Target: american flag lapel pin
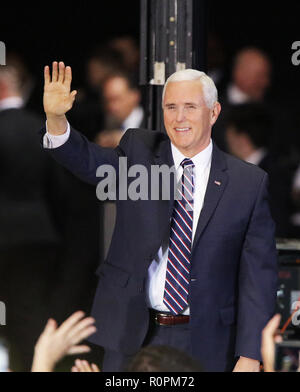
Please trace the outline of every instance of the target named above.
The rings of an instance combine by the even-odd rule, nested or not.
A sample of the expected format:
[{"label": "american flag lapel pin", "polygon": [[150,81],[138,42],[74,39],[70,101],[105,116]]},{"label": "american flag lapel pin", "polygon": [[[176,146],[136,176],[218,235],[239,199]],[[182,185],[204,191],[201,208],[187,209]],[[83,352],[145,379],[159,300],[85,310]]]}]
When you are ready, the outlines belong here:
[{"label": "american flag lapel pin", "polygon": [[214,183],[219,186],[221,185],[221,182],[220,181],[216,181],[215,179]]}]

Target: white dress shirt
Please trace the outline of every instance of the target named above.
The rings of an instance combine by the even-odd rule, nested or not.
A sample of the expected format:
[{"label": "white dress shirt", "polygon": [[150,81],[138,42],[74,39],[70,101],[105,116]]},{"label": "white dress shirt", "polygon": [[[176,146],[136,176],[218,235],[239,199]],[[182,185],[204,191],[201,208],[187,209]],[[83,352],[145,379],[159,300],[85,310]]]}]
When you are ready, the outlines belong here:
[{"label": "white dress shirt", "polygon": [[51,148],[49,149],[57,148],[61,146],[69,139],[70,133],[70,126],[68,122],[67,124],[67,128],[65,133],[61,135],[53,135],[48,132],[47,121],[46,123],[46,132],[43,138],[43,147],[46,148]]},{"label": "white dress shirt", "polygon": [[266,156],[267,152],[264,148],[260,148],[256,150],[245,159],[246,162],[251,163],[257,166],[258,166],[265,156]]},{"label": "white dress shirt", "polygon": [[234,84],[230,84],[227,89],[227,97],[230,104],[241,104],[246,103],[250,101],[250,97],[239,88],[239,87]]},{"label": "white dress shirt", "polygon": [[24,102],[22,98],[18,96],[13,96],[11,97],[10,97],[0,100],[0,111],[10,109],[18,109],[23,107],[24,106]]},{"label": "white dress shirt", "polygon": [[[167,265],[169,236],[165,239],[156,256],[150,265],[148,272],[146,284],[147,303],[149,307],[156,310],[169,312],[169,310],[163,302],[165,281]],[[212,139],[209,144],[203,151],[191,158],[195,166],[194,169],[194,206],[193,219],[192,242],[193,243],[199,217],[202,209],[210,171],[212,152]],[[68,123],[67,131],[62,135],[54,136],[47,132],[44,136],[43,145],[47,148],[56,148],[62,145],[68,140],[70,133],[70,127]],[[172,143],[171,145],[172,154],[176,171],[177,182],[179,182],[183,173],[183,169],[180,163],[186,158]],[[189,306],[181,313],[185,314],[189,314]]]},{"label": "white dress shirt", "polygon": [[[159,311],[169,312],[169,310],[163,302],[165,281],[167,267],[169,234],[167,239],[166,237],[156,256],[149,267],[146,286],[147,298],[149,307]],[[192,242],[193,243],[198,221],[203,204],[209,176],[211,164],[212,150],[212,142],[210,139],[210,144],[202,151],[193,157],[191,159],[195,165],[194,170],[194,206],[193,219]],[[177,182],[179,182],[183,173],[183,169],[180,164],[185,157],[172,143],[171,145],[172,153],[176,172]],[[181,313],[187,315],[189,314],[189,306]]]},{"label": "white dress shirt", "polygon": [[139,106],[139,107],[134,108],[127,118],[125,120],[122,125],[122,130],[126,131],[127,129],[132,128],[139,128],[142,122],[144,116],[144,112],[143,108]]}]

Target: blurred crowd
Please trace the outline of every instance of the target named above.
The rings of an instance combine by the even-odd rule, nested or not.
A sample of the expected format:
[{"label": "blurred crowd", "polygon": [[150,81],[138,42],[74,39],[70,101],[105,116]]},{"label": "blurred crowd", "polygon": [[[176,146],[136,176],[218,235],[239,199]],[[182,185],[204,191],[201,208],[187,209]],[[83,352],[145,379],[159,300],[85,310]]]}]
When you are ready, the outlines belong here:
[{"label": "blurred crowd", "polygon": [[[35,345],[31,368],[31,372],[52,372],[56,371],[59,363],[67,356],[75,357],[81,355],[87,355],[92,349],[83,341],[96,331],[94,324],[95,320],[91,317],[85,317],[85,312],[78,311],[69,316],[59,327],[55,320],[51,318],[47,322]],[[124,372],[201,372],[206,371],[199,362],[175,347],[164,345],[146,345],[136,354],[122,370]],[[285,350],[285,357],[281,358],[279,352],[283,339],[279,327],[281,316],[277,314],[272,317],[264,328],[261,335],[261,360],[260,372],[300,372],[300,347],[295,351],[291,347]],[[80,372],[100,372],[99,357],[95,363],[91,363],[87,360],[76,358],[69,369],[64,367],[63,371]],[[0,372],[11,372],[10,361],[11,351],[0,342]]]},{"label": "blurred crowd", "polygon": [[[83,183],[50,159],[42,152],[38,132],[46,124],[41,105],[42,90],[28,70],[25,61],[16,53],[8,53],[6,66],[0,66],[0,173],[1,179],[0,202],[0,300],[6,304],[7,314],[6,326],[1,326],[0,333],[9,343],[14,354],[10,369],[15,370],[30,370],[32,362],[35,344],[48,318],[53,316],[60,324],[79,308],[88,313],[91,306],[97,281],[94,272],[104,257],[105,242],[104,223],[105,205],[96,199],[94,187]],[[232,59],[227,59],[218,39],[211,35],[208,47],[208,73],[216,83],[222,108],[221,115],[213,130],[213,139],[220,148],[246,161],[261,167],[269,174],[270,186],[270,205],[277,229],[276,236],[283,238],[298,238],[300,233],[300,139],[298,135],[299,112],[292,111],[283,97],[270,94],[274,65],[267,53],[256,47],[241,48]],[[138,83],[139,57],[138,41],[128,36],[120,36],[92,50],[86,61],[85,84],[79,88],[74,107],[68,114],[68,119],[74,128],[79,130],[90,140],[104,147],[116,147],[127,128],[146,127],[146,120],[143,93]],[[55,330],[55,324],[49,322],[47,331]],[[80,361],[73,371],[80,371],[83,365]],[[102,352],[98,347],[97,357],[101,358]]]}]

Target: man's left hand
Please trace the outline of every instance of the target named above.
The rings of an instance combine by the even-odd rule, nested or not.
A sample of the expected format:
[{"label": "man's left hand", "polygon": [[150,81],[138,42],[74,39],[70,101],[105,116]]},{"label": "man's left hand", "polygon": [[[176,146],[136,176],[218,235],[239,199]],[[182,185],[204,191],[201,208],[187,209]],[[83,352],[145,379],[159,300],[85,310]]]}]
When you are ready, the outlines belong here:
[{"label": "man's left hand", "polygon": [[260,362],[257,360],[252,359],[244,357],[241,356],[237,362],[233,370],[233,372],[259,372],[260,368]]}]

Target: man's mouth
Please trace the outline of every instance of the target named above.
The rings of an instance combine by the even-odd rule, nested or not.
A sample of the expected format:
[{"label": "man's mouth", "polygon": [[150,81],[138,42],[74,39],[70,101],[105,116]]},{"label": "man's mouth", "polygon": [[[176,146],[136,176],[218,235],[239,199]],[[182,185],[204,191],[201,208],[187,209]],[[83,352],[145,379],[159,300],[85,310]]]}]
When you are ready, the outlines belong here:
[{"label": "man's mouth", "polygon": [[186,132],[192,129],[189,127],[177,127],[175,128],[174,128],[176,132]]}]

